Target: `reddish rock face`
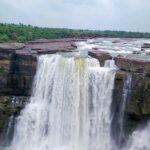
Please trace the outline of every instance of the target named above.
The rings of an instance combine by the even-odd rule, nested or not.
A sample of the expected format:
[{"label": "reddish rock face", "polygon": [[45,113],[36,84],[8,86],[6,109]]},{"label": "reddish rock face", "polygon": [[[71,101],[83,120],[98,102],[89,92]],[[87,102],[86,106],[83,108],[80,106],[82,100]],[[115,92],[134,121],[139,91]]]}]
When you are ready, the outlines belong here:
[{"label": "reddish rock face", "polygon": [[149,75],[150,75],[150,60],[143,58],[143,56],[137,55],[132,55],[129,57],[115,57],[115,62],[119,69],[131,72],[142,73]]},{"label": "reddish rock face", "polygon": [[92,57],[93,57],[99,60],[101,66],[104,66],[105,60],[109,60],[113,58],[112,57],[109,53],[100,51],[89,51],[88,54],[89,55]]},{"label": "reddish rock face", "polygon": [[62,39],[39,39],[32,41],[26,42],[29,44],[34,44],[47,43],[51,43],[64,42],[70,42],[83,41],[82,39],[66,38],[67,39],[64,38]]},{"label": "reddish rock face", "polygon": [[25,44],[23,43],[0,43],[0,50],[11,51],[18,49],[20,49],[25,48]]},{"label": "reddish rock face", "polygon": [[76,41],[80,41],[79,40],[73,39],[54,39],[50,40],[44,39],[38,39],[40,40],[31,41],[26,43],[26,45],[23,49],[19,50],[16,50],[16,53],[20,55],[32,55],[49,54],[53,54],[57,52],[69,52],[77,48],[76,44],[75,43]]},{"label": "reddish rock face", "polygon": [[37,56],[41,54],[52,54],[58,52],[69,52],[77,48],[76,47],[75,41],[79,41],[78,40],[72,39],[56,39],[50,40],[44,39],[40,39],[38,40],[25,43],[27,44],[21,43],[0,43],[0,95],[13,95],[11,94],[18,95],[30,95],[31,91],[32,83],[36,70],[37,60]]}]

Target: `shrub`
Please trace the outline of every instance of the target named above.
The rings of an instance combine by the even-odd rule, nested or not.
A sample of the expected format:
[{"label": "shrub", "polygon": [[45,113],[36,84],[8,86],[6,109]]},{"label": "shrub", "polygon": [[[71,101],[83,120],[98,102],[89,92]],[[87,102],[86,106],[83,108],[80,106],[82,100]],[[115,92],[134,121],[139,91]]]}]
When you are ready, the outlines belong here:
[{"label": "shrub", "polygon": [[26,41],[26,37],[24,36],[21,36],[17,37],[16,41],[19,42],[25,42]]},{"label": "shrub", "polygon": [[0,72],[2,75],[5,71],[5,69],[2,65],[0,68]]},{"label": "shrub", "polygon": [[5,34],[0,34],[0,42],[8,42],[9,41],[9,37]]}]

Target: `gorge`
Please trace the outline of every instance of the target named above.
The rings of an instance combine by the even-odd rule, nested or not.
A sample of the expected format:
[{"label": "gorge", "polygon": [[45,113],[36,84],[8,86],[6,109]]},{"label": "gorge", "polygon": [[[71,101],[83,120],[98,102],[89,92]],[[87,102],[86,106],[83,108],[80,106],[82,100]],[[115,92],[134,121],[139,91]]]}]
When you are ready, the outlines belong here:
[{"label": "gorge", "polygon": [[[118,50],[122,54],[112,53],[112,50],[107,51],[106,46],[114,47],[110,43],[104,47],[104,42],[93,40],[83,41],[68,39],[62,43],[56,40],[50,41],[33,41],[25,45],[20,43],[19,48],[14,45],[14,48],[8,46],[2,47],[0,52],[1,60],[0,59],[1,71],[0,99],[1,113],[0,128],[1,150],[28,150],[38,150],[71,149],[78,150],[76,149],[117,150],[121,149],[126,150],[149,150],[150,148],[148,141],[149,137],[149,126],[148,122],[150,111],[150,86],[149,69],[150,63],[145,50],[141,55],[133,53],[130,49],[135,48],[130,46],[128,53],[131,55],[123,54]],[[99,50],[99,45],[102,50],[102,46],[105,51]],[[49,53],[57,53],[50,56]]]}]

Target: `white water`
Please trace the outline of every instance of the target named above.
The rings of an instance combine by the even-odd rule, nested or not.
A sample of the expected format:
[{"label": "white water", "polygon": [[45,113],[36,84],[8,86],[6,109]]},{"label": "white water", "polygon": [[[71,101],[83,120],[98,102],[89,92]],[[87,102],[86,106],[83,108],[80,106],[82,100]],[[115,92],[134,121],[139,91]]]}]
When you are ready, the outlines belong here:
[{"label": "white water", "polygon": [[99,63],[96,59],[82,58],[73,58],[75,57],[66,58],[59,55],[54,55],[50,56],[40,56],[38,62],[38,67],[33,88],[33,94],[31,97],[30,102],[22,112],[19,118],[16,127],[14,138],[11,145],[8,149],[11,150],[77,150],[111,150],[112,146],[110,134],[110,126],[111,122],[110,113],[110,107],[112,99],[112,92],[114,84],[114,79],[115,73],[114,68],[109,68],[99,67]]},{"label": "white water", "polygon": [[131,150],[150,150],[150,132],[149,134],[150,128],[150,122],[144,129],[138,130],[133,133],[130,140],[128,141],[130,142],[126,149]]},{"label": "white water", "polygon": [[115,62],[114,60],[106,60],[104,66],[104,67],[109,68],[113,68],[117,69],[117,65],[116,67]]},{"label": "white water", "polygon": [[118,133],[119,131],[118,140],[118,144],[120,147],[122,143],[122,139],[123,141],[125,137],[124,132],[124,119],[125,119],[124,117],[126,108],[126,104],[129,97],[131,93],[132,77],[132,75],[130,74],[128,74],[124,82],[123,89],[122,102],[120,108],[119,117],[118,119],[119,123],[118,121],[119,125],[119,129]]},{"label": "white water", "polygon": [[[140,53],[144,54],[146,53],[141,51],[141,47],[143,44],[144,43],[149,43],[150,40],[148,39],[140,39],[118,38],[97,38],[95,39],[89,39],[89,40],[77,43],[78,45],[78,49],[86,51],[84,50],[92,51],[94,47],[95,48],[99,51],[99,50],[102,51],[108,52],[114,55],[115,56],[119,54],[123,55],[132,54],[134,50],[135,51],[142,52]],[[148,49],[145,51],[149,52],[150,50]],[[114,41],[118,41],[119,42],[114,42]]]}]

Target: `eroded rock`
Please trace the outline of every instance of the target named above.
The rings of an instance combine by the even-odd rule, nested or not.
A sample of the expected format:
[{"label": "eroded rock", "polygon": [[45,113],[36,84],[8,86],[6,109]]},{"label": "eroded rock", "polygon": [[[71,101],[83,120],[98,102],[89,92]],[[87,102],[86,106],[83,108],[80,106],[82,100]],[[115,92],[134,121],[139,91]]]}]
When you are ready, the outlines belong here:
[{"label": "eroded rock", "polygon": [[129,55],[126,57],[121,57],[119,56],[114,58],[115,62],[119,69],[131,72],[142,73],[149,75],[150,75],[150,60],[149,56],[137,55]]},{"label": "eroded rock", "polygon": [[[149,120],[150,114],[150,77],[140,73],[131,73],[130,71],[131,76],[132,74],[131,91],[130,96],[127,97],[127,101],[126,105],[124,123],[125,130],[125,134],[128,135],[132,133],[137,127],[145,123]],[[116,72],[115,81],[113,98],[112,107],[113,125],[113,130],[114,134],[117,134],[117,121],[121,104],[123,100],[123,87],[125,80],[125,79],[129,73],[130,72],[123,71],[118,71]]]},{"label": "eroded rock", "polygon": [[11,51],[18,49],[21,49],[25,47],[25,44],[23,43],[0,43],[0,50]]},{"label": "eroded rock", "polygon": [[104,66],[105,60],[109,60],[113,58],[112,57],[109,53],[100,51],[89,51],[88,54],[89,55],[92,57],[93,57],[99,60],[101,66]]}]

